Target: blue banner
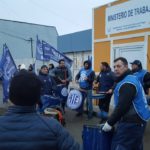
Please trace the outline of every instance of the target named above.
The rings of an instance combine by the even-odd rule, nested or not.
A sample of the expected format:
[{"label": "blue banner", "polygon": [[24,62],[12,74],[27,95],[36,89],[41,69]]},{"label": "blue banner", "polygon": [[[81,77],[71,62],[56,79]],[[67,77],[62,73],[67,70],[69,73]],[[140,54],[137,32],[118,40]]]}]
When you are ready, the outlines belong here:
[{"label": "blue banner", "polygon": [[8,48],[6,44],[4,44],[3,47],[3,52],[2,57],[0,63],[0,70],[2,78],[3,94],[3,102],[7,102],[8,101],[9,93],[8,95],[9,91],[9,86],[10,80],[14,74],[17,70],[17,68],[14,61]]},{"label": "blue banner", "polygon": [[42,46],[42,42],[38,39],[38,35],[37,37],[36,46],[36,60],[47,61],[51,60],[50,59],[50,57],[46,55],[46,51],[45,53]]},{"label": "blue banner", "polygon": [[59,62],[60,59],[64,59],[65,62],[68,67],[71,67],[73,62],[72,60],[59,51],[57,50],[49,44],[47,42],[43,41],[42,42],[42,46],[45,56],[47,56],[47,59],[49,56],[49,59],[55,61],[55,62]]}]

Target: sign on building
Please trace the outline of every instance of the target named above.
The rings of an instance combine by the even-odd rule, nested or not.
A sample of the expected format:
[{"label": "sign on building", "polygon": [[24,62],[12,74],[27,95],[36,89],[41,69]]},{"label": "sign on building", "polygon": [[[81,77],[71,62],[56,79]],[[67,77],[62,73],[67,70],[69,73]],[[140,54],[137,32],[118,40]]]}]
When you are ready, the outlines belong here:
[{"label": "sign on building", "polygon": [[106,19],[105,17],[106,22],[106,26],[105,31],[107,35],[110,34],[118,33],[122,32],[131,31],[139,29],[150,28],[150,0],[129,0],[131,1],[124,2],[124,3],[113,6],[107,7],[106,10]]}]

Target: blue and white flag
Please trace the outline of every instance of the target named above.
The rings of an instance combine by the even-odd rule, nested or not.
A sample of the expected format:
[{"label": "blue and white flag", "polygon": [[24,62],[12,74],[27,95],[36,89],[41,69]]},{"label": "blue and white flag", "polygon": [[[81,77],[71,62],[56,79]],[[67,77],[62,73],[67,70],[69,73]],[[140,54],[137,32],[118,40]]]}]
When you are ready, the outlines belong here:
[{"label": "blue and white flag", "polygon": [[0,72],[1,72],[0,74],[2,75],[2,79],[3,93],[3,102],[7,102],[8,101],[9,93],[9,88],[10,80],[13,76],[14,74],[17,70],[17,68],[14,61],[8,48],[6,44],[4,44],[3,47],[3,52],[2,57],[0,63]]},{"label": "blue and white flag", "polygon": [[44,51],[42,46],[42,42],[38,39],[38,35],[37,37],[36,46],[36,60],[47,61],[51,60],[50,59],[48,55],[48,58],[46,54]]},{"label": "blue and white flag", "polygon": [[72,60],[59,51],[57,50],[49,44],[47,42],[43,41],[42,42],[42,47],[45,54],[45,57],[49,58],[48,57],[50,58],[48,59],[55,61],[55,62],[59,62],[60,59],[64,59],[65,62],[68,67],[71,67],[73,62]]}]

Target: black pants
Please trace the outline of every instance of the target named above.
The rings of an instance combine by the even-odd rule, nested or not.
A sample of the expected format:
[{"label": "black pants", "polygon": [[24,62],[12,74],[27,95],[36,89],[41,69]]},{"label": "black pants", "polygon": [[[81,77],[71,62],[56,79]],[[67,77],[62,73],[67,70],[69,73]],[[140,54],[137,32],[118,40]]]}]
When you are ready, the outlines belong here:
[{"label": "black pants", "polygon": [[107,94],[103,99],[99,99],[99,109],[102,111],[109,112],[109,106],[112,94]]}]

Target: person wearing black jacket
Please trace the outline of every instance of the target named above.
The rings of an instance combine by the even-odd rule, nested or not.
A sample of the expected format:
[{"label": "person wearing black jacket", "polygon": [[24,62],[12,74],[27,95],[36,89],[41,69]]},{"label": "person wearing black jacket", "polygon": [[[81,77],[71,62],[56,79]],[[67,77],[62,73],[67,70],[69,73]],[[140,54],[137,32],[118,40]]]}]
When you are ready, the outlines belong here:
[{"label": "person wearing black jacket", "polygon": [[41,115],[36,112],[36,105],[40,98],[40,93],[42,86],[41,80],[34,73],[26,71],[21,71],[12,78],[10,83],[9,90],[9,99],[11,103],[11,106],[9,106],[7,112],[2,116],[0,116],[0,150],[15,150],[19,149],[24,150],[81,150],[80,146],[64,127],[54,118]]},{"label": "person wearing black jacket", "polygon": [[63,84],[66,85],[67,88],[69,86],[69,82],[73,81],[72,80],[72,76],[71,71],[65,64],[65,60],[64,59],[60,59],[58,63],[60,64],[56,67],[54,68],[53,69],[50,74],[50,77],[51,75],[54,79],[57,85]]},{"label": "person wearing black jacket", "polygon": [[144,91],[141,84],[137,78],[133,75],[131,75],[131,71],[128,68],[128,63],[126,59],[122,57],[120,57],[114,60],[114,71],[117,78],[117,83],[114,92],[114,96],[115,108],[113,112],[104,125],[102,129],[104,132],[110,131],[115,124],[118,123],[117,126],[116,131],[113,137],[111,148],[111,150],[117,150],[115,149],[124,150],[142,150],[143,148],[143,139],[144,131],[146,124],[146,123],[150,117],[150,110],[147,104],[146,98],[144,94]]},{"label": "person wearing black jacket", "polygon": [[112,94],[113,93],[107,93],[109,90],[113,88],[115,78],[114,73],[115,72],[112,72],[110,67],[108,63],[106,62],[101,62],[100,67],[100,71],[99,75],[98,75],[95,83],[98,83],[99,85],[99,92],[104,92],[106,94],[104,98],[99,99],[99,106],[100,112],[98,112],[98,116],[102,119],[101,122],[106,121],[107,117],[108,117],[109,107],[110,102]]},{"label": "person wearing black jacket", "polygon": [[65,107],[67,99],[68,93],[68,88],[69,84],[72,80],[72,74],[70,68],[67,67],[65,63],[65,60],[64,59],[60,59],[58,63],[59,63],[59,65],[51,70],[49,74],[50,76],[54,78],[55,82],[56,82],[57,88],[56,96],[60,96],[61,100],[61,104],[64,112],[65,112]]},{"label": "person wearing black jacket", "polygon": [[43,102],[44,102],[46,98],[45,95],[50,96],[54,95],[54,94],[56,90],[56,84],[54,80],[50,75],[49,77],[48,71],[48,67],[46,65],[42,65],[40,71],[39,70],[39,74],[38,76],[42,84],[41,93],[41,100],[39,102],[39,106],[38,110],[39,112],[43,112],[44,111],[43,108]]}]

